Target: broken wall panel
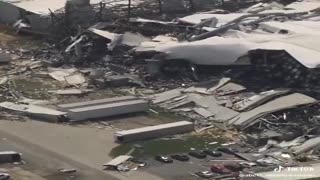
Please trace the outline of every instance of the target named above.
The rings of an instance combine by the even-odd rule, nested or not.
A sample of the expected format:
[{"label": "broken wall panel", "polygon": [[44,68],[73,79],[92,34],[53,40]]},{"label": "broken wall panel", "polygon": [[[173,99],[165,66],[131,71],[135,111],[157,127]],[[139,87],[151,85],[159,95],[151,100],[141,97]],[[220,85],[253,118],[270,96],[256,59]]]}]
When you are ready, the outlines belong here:
[{"label": "broken wall panel", "polygon": [[268,114],[282,110],[297,107],[301,105],[305,105],[312,104],[317,102],[317,100],[308,96],[299,93],[295,93],[286,96],[280,97],[274,100],[260,106],[247,112],[244,112],[235,117],[228,122],[229,125],[235,125],[233,126],[243,127],[249,124],[253,121],[267,114]]},{"label": "broken wall panel", "polygon": [[36,105],[28,104],[30,105],[24,104],[17,104],[10,102],[2,102],[1,104],[0,102],[0,107],[14,111],[22,113],[25,113],[30,116],[38,118],[41,120],[45,120],[53,122],[59,122],[65,120],[66,113],[64,112],[53,109],[48,108]]},{"label": "broken wall panel", "polygon": [[222,96],[236,93],[240,92],[247,89],[245,88],[247,87],[242,86],[242,85],[230,82],[226,84],[216,90],[216,93],[218,96]]},{"label": "broken wall panel", "polygon": [[[239,114],[239,113],[223,106],[220,106],[214,96],[204,96],[197,94],[188,94],[188,99],[193,102],[200,107],[204,108],[206,111],[210,112],[214,120],[218,122],[225,122],[233,118]],[[206,113],[206,117],[208,115],[210,114]]]},{"label": "broken wall panel", "polygon": [[266,91],[256,95],[254,95],[248,98],[246,98],[238,102],[233,105],[233,109],[237,111],[244,111],[252,109],[274,97],[282,95],[289,92],[288,90],[269,90],[271,91]]},{"label": "broken wall panel", "polygon": [[172,99],[176,98],[182,95],[181,91],[184,89],[181,88],[177,88],[179,89],[175,89],[167,91],[157,94],[151,95],[150,98],[154,100],[151,101],[155,104],[156,104]]},{"label": "broken wall panel", "polygon": [[117,169],[116,168],[116,167],[125,162],[131,159],[133,159],[133,157],[131,156],[126,155],[123,155],[119,156],[113,159],[109,162],[102,165],[105,166],[107,168]]}]

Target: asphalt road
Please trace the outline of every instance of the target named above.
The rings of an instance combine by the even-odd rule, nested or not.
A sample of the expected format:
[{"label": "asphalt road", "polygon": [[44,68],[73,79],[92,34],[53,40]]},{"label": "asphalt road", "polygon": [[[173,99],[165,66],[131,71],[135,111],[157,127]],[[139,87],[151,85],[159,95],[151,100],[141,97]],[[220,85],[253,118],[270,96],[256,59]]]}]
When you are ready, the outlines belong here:
[{"label": "asphalt road", "polygon": [[59,168],[74,168],[79,170],[78,177],[71,179],[80,180],[101,180],[99,179],[110,180],[118,179],[125,180],[140,180],[142,179],[163,180],[163,176],[147,171],[140,170],[136,171],[131,171],[127,173],[122,173],[115,171],[110,171],[104,170],[102,165],[113,158],[108,155],[112,149],[119,145],[114,142],[113,129],[101,129],[94,127],[84,125],[78,126],[73,126],[61,124],[56,124],[30,120],[25,122],[0,120],[0,150],[14,150],[23,153],[23,157],[28,163],[24,169],[28,168],[32,171],[50,180],[64,180],[65,178],[56,173]]},{"label": "asphalt road", "polygon": [[49,180],[65,180],[70,179],[70,175],[64,175],[56,171],[61,168],[74,168],[78,170],[78,171],[72,179],[77,180],[118,180],[118,179],[99,170],[89,167],[84,164],[78,162],[69,158],[56,153],[45,149],[37,145],[21,140],[20,138],[0,130],[0,151],[11,150],[19,152],[23,154],[22,156],[26,163],[26,164],[20,166],[24,169],[28,170],[41,176]]}]

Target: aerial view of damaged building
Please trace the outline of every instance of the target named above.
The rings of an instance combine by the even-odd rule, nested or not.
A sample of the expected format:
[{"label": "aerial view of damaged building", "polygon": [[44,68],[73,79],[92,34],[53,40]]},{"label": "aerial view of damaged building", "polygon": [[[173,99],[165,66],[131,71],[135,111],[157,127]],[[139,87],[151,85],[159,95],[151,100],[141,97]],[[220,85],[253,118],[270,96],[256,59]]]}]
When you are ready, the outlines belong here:
[{"label": "aerial view of damaged building", "polygon": [[0,180],[199,180],[203,179],[220,180],[281,180],[320,179],[320,101],[320,22],[320,0],[138,0],[0,0]]}]

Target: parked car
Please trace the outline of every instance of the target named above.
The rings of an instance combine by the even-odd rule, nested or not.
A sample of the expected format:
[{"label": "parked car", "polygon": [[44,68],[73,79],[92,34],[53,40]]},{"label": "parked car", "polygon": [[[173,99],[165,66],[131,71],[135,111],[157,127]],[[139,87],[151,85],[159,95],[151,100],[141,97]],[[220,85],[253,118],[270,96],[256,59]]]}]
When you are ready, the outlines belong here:
[{"label": "parked car", "polygon": [[216,164],[217,165],[212,165],[211,167],[211,171],[215,173],[222,174],[231,174],[232,172],[231,170],[227,169],[224,165]]},{"label": "parked car", "polygon": [[181,161],[189,161],[190,158],[186,155],[182,154],[175,154],[170,156],[172,157],[170,158],[175,159]]},{"label": "parked car", "polygon": [[195,174],[200,177],[205,178],[211,178],[215,176],[215,174],[209,171],[203,171],[201,172],[196,172]]},{"label": "parked car", "polygon": [[221,157],[222,155],[222,153],[218,151],[212,150],[204,150],[203,152],[208,155],[214,157]]},{"label": "parked car", "polygon": [[156,160],[164,163],[173,163],[173,160],[166,156],[158,155],[155,157]]},{"label": "parked car", "polygon": [[198,159],[203,159],[207,157],[207,155],[202,151],[196,152],[198,151],[193,151],[189,152],[189,155],[193,157],[200,158]]}]

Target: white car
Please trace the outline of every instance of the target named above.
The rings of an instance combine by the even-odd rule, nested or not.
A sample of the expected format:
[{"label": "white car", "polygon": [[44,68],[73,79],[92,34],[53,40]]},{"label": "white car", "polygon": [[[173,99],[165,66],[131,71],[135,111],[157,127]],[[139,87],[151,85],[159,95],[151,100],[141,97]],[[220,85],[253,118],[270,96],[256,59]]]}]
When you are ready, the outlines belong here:
[{"label": "white car", "polygon": [[209,171],[203,171],[201,172],[196,172],[195,174],[200,177],[205,178],[211,178],[215,176],[215,174]]}]

